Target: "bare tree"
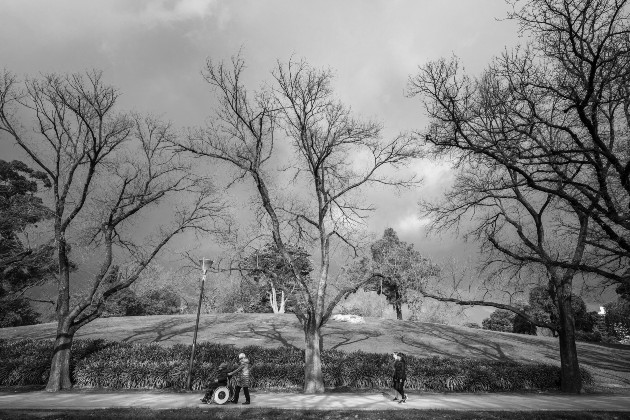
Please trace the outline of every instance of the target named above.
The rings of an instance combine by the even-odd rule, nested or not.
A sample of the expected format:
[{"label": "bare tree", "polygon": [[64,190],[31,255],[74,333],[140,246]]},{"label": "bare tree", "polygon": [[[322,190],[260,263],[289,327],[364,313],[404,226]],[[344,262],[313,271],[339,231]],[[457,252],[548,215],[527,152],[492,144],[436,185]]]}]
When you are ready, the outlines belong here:
[{"label": "bare tree", "polygon": [[[372,122],[362,122],[352,117],[349,109],[333,100],[330,71],[313,68],[303,61],[291,61],[287,64],[279,63],[273,74],[273,87],[250,95],[241,82],[245,62],[239,57],[232,59],[232,68],[207,62],[205,80],[218,91],[221,97],[221,105],[214,124],[189,136],[188,143],[178,145],[179,150],[225,162],[239,171],[238,177],[251,177],[257,189],[261,206],[275,245],[292,272],[297,284],[295,313],[304,330],[306,349],[304,392],[321,393],[324,389],[321,366],[321,330],[339,301],[371,280],[372,275],[341,289],[335,296],[326,298],[330,274],[331,242],[340,241],[350,247],[355,246],[349,234],[367,216],[370,206],[361,206],[356,194],[362,187],[378,184],[399,187],[415,184],[415,180],[391,179],[381,174],[385,167],[399,167],[418,154],[410,137],[401,135],[390,141],[380,139],[380,126]],[[270,189],[268,168],[272,158],[288,160],[287,156],[281,157],[274,145],[278,138],[287,139],[292,147],[295,179],[307,186],[302,190],[308,199],[302,205],[277,199]],[[298,237],[314,240],[319,272],[312,283],[308,283],[293,263],[286,244],[288,231],[297,233]]]},{"label": "bare tree", "polygon": [[[469,166],[459,173],[456,183],[443,202],[435,205],[425,204],[423,209],[434,218],[435,227],[439,229],[457,223],[474,212],[475,227],[470,234],[483,243],[482,250],[488,253],[487,265],[507,272],[508,276],[520,280],[519,271],[528,269],[534,264],[544,267],[547,286],[559,305],[560,315],[560,350],[562,370],[562,390],[569,392],[578,392],[581,388],[581,376],[579,372],[571,300],[574,276],[579,272],[574,268],[564,269],[557,267],[562,263],[568,265],[580,264],[586,248],[586,234],[588,230],[588,218],[580,215],[579,220],[581,228],[575,235],[564,230],[567,211],[554,209],[551,196],[529,190],[512,171],[488,170],[478,163],[473,172]],[[513,303],[501,306],[494,303],[490,306],[513,310],[522,316],[525,311]],[[509,286],[513,292],[528,286],[519,281]],[[539,321],[538,326],[550,327]],[[530,321],[532,316],[526,316]]]},{"label": "bare tree", "polygon": [[[213,229],[206,224],[211,220],[218,222],[222,214],[222,207],[208,186],[191,176],[187,166],[164,147],[173,141],[174,134],[170,126],[155,119],[116,112],[117,90],[104,83],[100,72],[94,71],[85,74],[49,75],[26,81],[21,90],[16,77],[5,71],[0,79],[0,129],[18,144],[48,177],[52,185],[54,236],[59,266],[56,308],[58,327],[47,390],[52,392],[71,387],[69,364],[73,338],[78,329],[100,316],[106,299],[134,282],[145,268],[174,235],[189,229]],[[86,291],[76,299],[72,299],[68,245],[72,235],[87,236],[86,246],[91,246],[100,260]],[[182,201],[191,200],[190,206],[174,208],[173,216],[159,215],[166,222],[154,227],[147,238],[132,228],[147,212],[176,193]]]},{"label": "bare tree", "polygon": [[576,275],[595,275],[607,282],[628,282],[629,191],[628,92],[630,50],[627,1],[530,0],[515,3],[510,18],[516,20],[531,41],[528,45],[497,57],[477,80],[463,75],[457,59],[426,64],[410,82],[410,95],[422,95],[432,122],[424,138],[437,154],[453,157],[461,170],[452,191],[441,206],[426,205],[424,209],[436,217],[436,227],[456,227],[464,214],[476,214],[478,223],[471,233],[483,241],[496,258],[490,260],[519,270],[533,265],[543,267],[548,280],[548,289],[558,305],[561,320],[559,331],[564,392],[580,392],[581,385],[574,339],[574,322],[571,307],[573,280]]},{"label": "bare tree", "polygon": [[[503,80],[513,91],[511,98],[524,106],[512,125],[528,143],[537,160],[544,163],[552,178],[557,178],[567,187],[552,193],[591,217],[592,222],[586,242],[590,246],[589,259],[580,264],[579,271],[596,274],[607,284],[630,284],[630,153],[630,9],[627,0],[593,0],[582,2],[574,0],[557,0],[553,1],[531,0],[510,15],[533,40],[530,51],[504,58],[499,66],[503,72]],[[555,143],[543,130],[554,130],[559,134]],[[547,187],[537,182],[530,182],[531,186],[544,192]]]}]

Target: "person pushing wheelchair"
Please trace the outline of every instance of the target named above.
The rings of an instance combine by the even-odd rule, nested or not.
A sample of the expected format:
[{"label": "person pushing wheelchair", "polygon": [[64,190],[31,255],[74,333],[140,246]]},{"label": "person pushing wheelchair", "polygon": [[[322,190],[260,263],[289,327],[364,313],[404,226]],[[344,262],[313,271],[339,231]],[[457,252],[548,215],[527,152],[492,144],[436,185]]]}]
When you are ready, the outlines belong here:
[{"label": "person pushing wheelchair", "polygon": [[238,375],[236,378],[236,385],[234,393],[234,398],[231,403],[238,403],[239,396],[241,387],[243,389],[246,401],[241,404],[245,405],[250,404],[250,399],[249,388],[251,380],[250,373],[250,362],[244,353],[239,353],[239,367],[235,370],[227,374],[230,375],[234,375],[238,373]]}]

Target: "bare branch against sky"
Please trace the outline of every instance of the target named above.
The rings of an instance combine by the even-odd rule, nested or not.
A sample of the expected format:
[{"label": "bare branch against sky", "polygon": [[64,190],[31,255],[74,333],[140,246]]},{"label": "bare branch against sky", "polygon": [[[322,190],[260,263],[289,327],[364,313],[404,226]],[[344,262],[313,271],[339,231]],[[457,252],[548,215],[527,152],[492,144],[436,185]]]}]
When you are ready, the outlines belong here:
[{"label": "bare branch against sky", "polygon": [[[217,100],[201,74],[207,59],[226,60],[240,50],[247,59],[246,84],[256,86],[270,81],[268,72],[278,60],[303,59],[318,68],[328,68],[334,75],[336,95],[360,120],[381,121],[383,138],[393,138],[396,134],[422,129],[428,121],[420,103],[404,96],[408,75],[415,73],[420,65],[439,58],[457,55],[469,74],[478,74],[493,57],[521,42],[516,24],[506,18],[510,5],[500,0],[452,0],[439,2],[430,0],[331,1],[251,0],[235,2],[219,0],[113,0],[105,2],[86,2],[78,0],[58,0],[52,8],[43,0],[4,2],[0,22],[0,55],[3,66],[20,80],[48,73],[74,73],[92,69],[102,70],[104,77],[123,94],[117,100],[122,110],[156,115],[172,124],[177,131],[203,124]],[[423,179],[423,186],[400,193],[376,186],[363,193],[366,202],[374,205],[367,231],[379,236],[387,226],[394,228],[401,238],[432,259],[464,258],[475,253],[476,247],[450,235],[426,237],[427,220],[419,218],[417,201],[438,197],[455,178],[447,163],[420,161],[404,170]],[[238,203],[237,219],[255,218],[251,211],[251,192],[238,183],[230,189],[231,204]],[[28,159],[9,137],[0,132],[0,154],[3,159]],[[221,251],[217,244],[204,240],[194,251],[207,256]],[[212,180],[220,187],[225,187],[230,178]],[[178,247],[190,249],[185,239],[176,243]]]},{"label": "bare branch against sky", "polygon": [[[489,58],[517,40],[516,27],[510,22],[496,20],[506,16],[509,6],[498,0],[404,1],[373,1],[368,4],[360,1],[273,1],[269,2],[249,1],[235,2],[215,0],[151,0],[92,2],[60,0],[51,8],[42,1],[5,2],[0,19],[0,28],[2,65],[19,77],[49,72],[70,73],[94,68],[102,70],[105,78],[122,92],[119,102],[124,109],[162,116],[179,127],[203,125],[213,98],[200,74],[206,58],[227,59],[241,48],[248,61],[247,77],[253,82],[262,81],[278,59],[303,58],[316,67],[330,68],[335,74],[335,88],[340,100],[351,107],[354,115],[383,122],[383,135],[387,137],[419,128],[425,123],[419,104],[403,95],[407,76],[425,61],[456,53],[472,71],[482,68]],[[404,240],[413,242],[420,250],[437,249],[441,255],[449,254],[451,246],[462,247],[449,240],[434,244],[423,236],[423,221],[418,219],[416,204],[421,196],[438,193],[450,178],[444,166],[419,164],[410,170],[424,179],[424,188],[400,195],[377,188],[365,194],[376,207],[370,226],[372,233],[379,234],[388,226],[394,227]],[[5,136],[0,141],[0,154],[6,157],[22,155]]]}]

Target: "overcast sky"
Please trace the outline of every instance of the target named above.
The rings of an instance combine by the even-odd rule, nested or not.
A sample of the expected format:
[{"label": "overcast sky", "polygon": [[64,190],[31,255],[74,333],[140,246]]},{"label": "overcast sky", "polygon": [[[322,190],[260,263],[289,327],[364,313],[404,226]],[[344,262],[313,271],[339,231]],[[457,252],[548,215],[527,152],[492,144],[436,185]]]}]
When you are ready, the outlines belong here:
[{"label": "overcast sky", "polygon": [[[420,64],[446,56],[458,55],[469,73],[478,73],[493,56],[519,42],[514,23],[503,20],[509,7],[503,0],[369,0],[319,1],[277,0],[222,1],[218,0],[3,0],[0,16],[0,65],[20,76],[51,72],[73,72],[96,68],[104,71],[105,80],[120,89],[122,108],[161,115],[179,127],[201,125],[211,113],[212,95],[200,74],[206,59],[225,60],[240,50],[247,63],[247,79],[255,89],[261,81],[269,80],[269,73],[277,60],[286,61],[292,56],[305,59],[313,65],[331,67],[335,72],[334,87],[339,98],[351,107],[357,115],[382,121],[386,138],[403,131],[421,130],[426,122],[419,100],[404,97],[405,84]],[[378,210],[370,220],[369,229],[376,233],[393,226],[403,240],[414,243],[423,253],[437,258],[461,252],[463,246],[452,239],[425,238],[423,220],[418,219],[417,201],[420,197],[437,194],[449,181],[449,169],[422,161],[413,169],[426,179],[423,187],[400,195],[374,194],[372,198]],[[6,138],[0,138],[0,150],[6,159],[18,156],[17,151]]]},{"label": "overcast sky", "polygon": [[[386,138],[402,131],[422,129],[426,121],[418,99],[404,97],[406,81],[425,62],[454,54],[460,57],[468,70],[474,73],[482,69],[491,57],[517,41],[517,34],[513,22],[503,21],[508,7],[503,0],[313,1],[279,0],[267,1],[169,0],[54,0],[5,1],[0,16],[0,65],[20,76],[51,72],[75,72],[94,68],[103,70],[106,81],[118,87],[122,94],[122,108],[161,115],[180,127],[199,125],[211,114],[212,95],[200,74],[206,59],[224,60],[241,50],[247,64],[247,78],[253,89],[266,80],[277,59],[285,61],[292,56],[305,59],[313,65],[331,67],[336,73],[334,84],[337,95],[360,116],[383,122]],[[389,226],[395,227],[402,238],[423,248],[422,222],[417,217],[417,201],[421,196],[435,193],[449,179],[446,168],[422,162],[414,169],[426,179],[423,188],[375,203],[379,209],[370,222],[370,229],[378,232]],[[8,157],[14,152],[4,137],[1,151]]]}]

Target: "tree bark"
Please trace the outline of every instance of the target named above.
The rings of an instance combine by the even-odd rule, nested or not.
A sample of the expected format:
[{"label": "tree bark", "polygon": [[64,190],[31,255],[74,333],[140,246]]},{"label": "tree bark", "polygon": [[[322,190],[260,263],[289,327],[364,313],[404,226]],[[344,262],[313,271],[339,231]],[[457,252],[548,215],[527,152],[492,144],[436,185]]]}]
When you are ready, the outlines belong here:
[{"label": "tree bark", "polygon": [[401,298],[400,294],[398,290],[396,290],[395,295],[396,300],[394,304],[394,307],[396,312],[397,320],[403,320],[402,309],[402,305],[400,300]]},{"label": "tree bark", "polygon": [[275,288],[272,284],[271,287],[271,291],[267,293],[269,293],[270,305],[272,309],[274,314],[277,314],[279,310],[277,302],[276,292]]},{"label": "tree bark", "polygon": [[57,313],[57,320],[58,324],[53,356],[50,369],[49,379],[46,388],[46,392],[55,392],[65,389],[69,389],[73,386],[70,377],[70,355],[74,332],[70,330],[71,321],[68,316],[69,314],[69,286],[70,266],[67,253],[67,248],[64,234],[60,229],[61,221],[57,220],[55,228],[59,266]]},{"label": "tree bark", "polygon": [[285,295],[283,290],[281,290],[281,301],[278,313],[283,314],[285,313],[285,309],[286,301]]},{"label": "tree bark", "polygon": [[71,349],[74,333],[71,332],[67,322],[61,321],[58,328],[48,382],[46,388],[46,392],[55,392],[66,389],[72,388],[72,384],[70,374],[70,361]]},{"label": "tree bark", "polygon": [[270,292],[268,292],[270,300],[270,305],[275,315],[276,314],[285,314],[285,297],[284,292],[285,291],[281,290],[281,299],[279,305],[277,298],[277,291],[272,283]]},{"label": "tree bark", "polygon": [[560,289],[558,295],[558,306],[560,321],[559,336],[561,367],[561,391],[568,393],[580,393],[582,389],[582,380],[580,372],[575,339],[575,325],[573,312],[571,304],[571,298],[570,287],[563,285]]},{"label": "tree bark", "polygon": [[316,326],[311,323],[304,328],[305,334],[305,373],[304,394],[318,394],[324,392],[324,386],[322,370],[321,355],[322,339],[320,331]]}]

